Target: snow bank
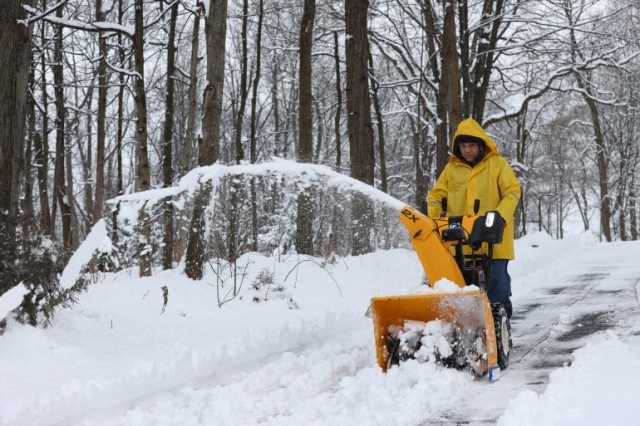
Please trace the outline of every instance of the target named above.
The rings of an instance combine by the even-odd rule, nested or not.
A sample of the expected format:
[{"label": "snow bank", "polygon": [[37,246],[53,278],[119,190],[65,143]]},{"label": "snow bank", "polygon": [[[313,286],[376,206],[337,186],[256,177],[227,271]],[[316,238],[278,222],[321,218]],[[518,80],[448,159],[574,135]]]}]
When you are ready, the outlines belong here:
[{"label": "snow bank", "polygon": [[140,202],[145,201],[156,202],[166,197],[186,192],[192,192],[199,189],[201,183],[208,181],[216,181],[226,175],[234,175],[261,176],[276,175],[309,182],[322,178],[326,178],[328,187],[338,188],[348,190],[354,190],[366,195],[372,200],[381,202],[390,207],[399,211],[407,204],[369,185],[337,172],[326,166],[306,163],[300,163],[293,161],[276,158],[272,161],[252,164],[248,163],[230,166],[218,164],[196,168],[191,171],[181,179],[176,187],[160,189],[154,189],[120,196],[108,201],[111,204],[115,204],[119,201],[132,202]]},{"label": "snow bank", "polygon": [[60,278],[60,284],[63,289],[67,289],[72,287],[80,276],[82,269],[89,262],[96,251],[111,252],[111,241],[107,235],[106,226],[103,218],[95,224],[78,250],[74,253],[65,267]]},{"label": "snow bank", "polygon": [[0,321],[10,312],[14,309],[19,306],[23,299],[23,296],[28,293],[28,291],[25,286],[21,283],[6,292],[0,296]]},{"label": "snow bank", "polygon": [[621,341],[616,335],[609,334],[596,337],[584,347],[574,352],[575,360],[571,366],[554,371],[550,377],[550,382],[544,393],[538,394],[530,390],[521,392],[510,403],[498,422],[498,426],[549,426],[562,425],[566,426],[605,425],[625,425],[638,424],[638,397],[640,390],[640,350]]}]

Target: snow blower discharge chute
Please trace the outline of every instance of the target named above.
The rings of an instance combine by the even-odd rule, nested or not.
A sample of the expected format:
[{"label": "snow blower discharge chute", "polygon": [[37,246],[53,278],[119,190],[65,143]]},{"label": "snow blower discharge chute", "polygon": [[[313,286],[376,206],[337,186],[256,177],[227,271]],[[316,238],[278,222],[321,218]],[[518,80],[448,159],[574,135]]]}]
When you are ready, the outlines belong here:
[{"label": "snow blower discharge chute", "polygon": [[[479,201],[475,200],[475,216],[461,216],[432,219],[412,208],[406,207],[401,211],[400,219],[407,229],[413,246],[423,267],[428,284],[432,287],[440,280],[446,279],[458,286],[459,290],[442,292],[435,289],[418,294],[380,297],[374,297],[371,301],[371,314],[373,319],[377,361],[383,371],[407,359],[434,360],[448,367],[471,370],[477,376],[488,376],[489,382],[498,379],[500,371],[507,368],[511,346],[510,337],[510,324],[503,305],[491,304],[487,296],[487,286],[489,275],[489,261],[492,257],[493,245],[502,241],[504,225],[501,217],[493,212],[478,216]],[[446,211],[446,201],[443,199],[443,210]]]}]

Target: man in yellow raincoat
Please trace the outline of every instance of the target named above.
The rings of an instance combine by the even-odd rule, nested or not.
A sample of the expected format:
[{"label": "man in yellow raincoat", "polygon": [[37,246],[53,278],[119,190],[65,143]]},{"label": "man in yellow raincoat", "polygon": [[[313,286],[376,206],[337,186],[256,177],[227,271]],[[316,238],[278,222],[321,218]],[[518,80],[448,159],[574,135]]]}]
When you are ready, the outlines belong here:
[{"label": "man in yellow raincoat", "polygon": [[442,207],[443,198],[447,199],[447,208],[446,215],[451,216],[474,215],[475,205],[479,199],[479,216],[491,211],[497,212],[506,224],[502,242],[495,245],[489,272],[488,295],[491,303],[502,303],[509,317],[512,313],[511,297],[511,280],[507,270],[508,261],[514,258],[514,231],[513,224],[514,213],[521,194],[520,185],[510,165],[499,153],[493,140],[474,119],[468,118],[459,124],[453,139],[452,149],[453,153],[427,198],[428,216],[436,218],[444,214]]}]

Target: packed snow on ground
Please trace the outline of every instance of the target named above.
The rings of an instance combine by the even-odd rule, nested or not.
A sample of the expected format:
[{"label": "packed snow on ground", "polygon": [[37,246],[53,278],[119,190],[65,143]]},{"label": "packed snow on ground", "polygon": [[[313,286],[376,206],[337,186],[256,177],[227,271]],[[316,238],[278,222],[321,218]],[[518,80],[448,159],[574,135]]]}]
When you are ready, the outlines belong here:
[{"label": "packed snow on ground", "polygon": [[505,412],[499,420],[498,426],[540,426],[627,425],[640,424],[637,405],[640,392],[640,353],[637,340],[633,346],[622,342],[613,332],[596,336],[584,347],[574,352],[575,359],[571,366],[554,371],[551,375],[549,385],[543,394],[538,394],[529,390],[523,391],[511,400]]},{"label": "packed snow on ground", "polygon": [[[422,279],[422,270],[414,252],[399,249],[340,259],[333,263],[294,254],[279,259],[250,254],[240,258],[236,287],[240,296],[230,300],[232,280],[220,284],[210,270],[201,282],[188,279],[179,268],[139,279],[133,270],[93,277],[98,281],[72,307],[59,311],[48,329],[34,328],[9,321],[6,332],[0,339],[0,425],[281,425],[415,425],[442,418],[448,412],[463,406],[474,393],[499,389],[500,383],[490,384],[473,379],[468,373],[445,369],[430,363],[407,362],[383,375],[376,365],[371,320],[365,316],[371,296],[409,293]],[[511,400],[499,421],[501,425],[528,424],[631,424],[616,420],[627,419],[640,382],[639,342],[623,341],[614,335],[600,335],[575,354],[575,363],[552,374],[549,386],[541,394],[526,390],[500,394]],[[577,253],[597,244],[592,238],[581,236],[559,242],[537,232],[517,242],[518,259],[511,266],[516,304],[545,285],[545,278],[564,272]],[[89,241],[94,248],[104,243],[98,230]],[[168,292],[168,302],[164,308],[163,286]],[[639,245],[626,245],[625,249],[639,250]]]}]

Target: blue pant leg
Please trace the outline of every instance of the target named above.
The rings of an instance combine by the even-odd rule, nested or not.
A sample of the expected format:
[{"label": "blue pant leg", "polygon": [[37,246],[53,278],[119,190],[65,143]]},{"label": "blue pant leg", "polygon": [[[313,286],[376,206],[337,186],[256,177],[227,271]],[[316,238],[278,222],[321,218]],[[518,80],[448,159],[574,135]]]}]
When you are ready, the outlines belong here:
[{"label": "blue pant leg", "polygon": [[505,307],[510,318],[512,309],[510,298],[511,294],[511,279],[507,269],[508,264],[508,260],[504,259],[495,259],[490,262],[490,266],[488,288],[488,297],[491,303],[502,303]]}]

